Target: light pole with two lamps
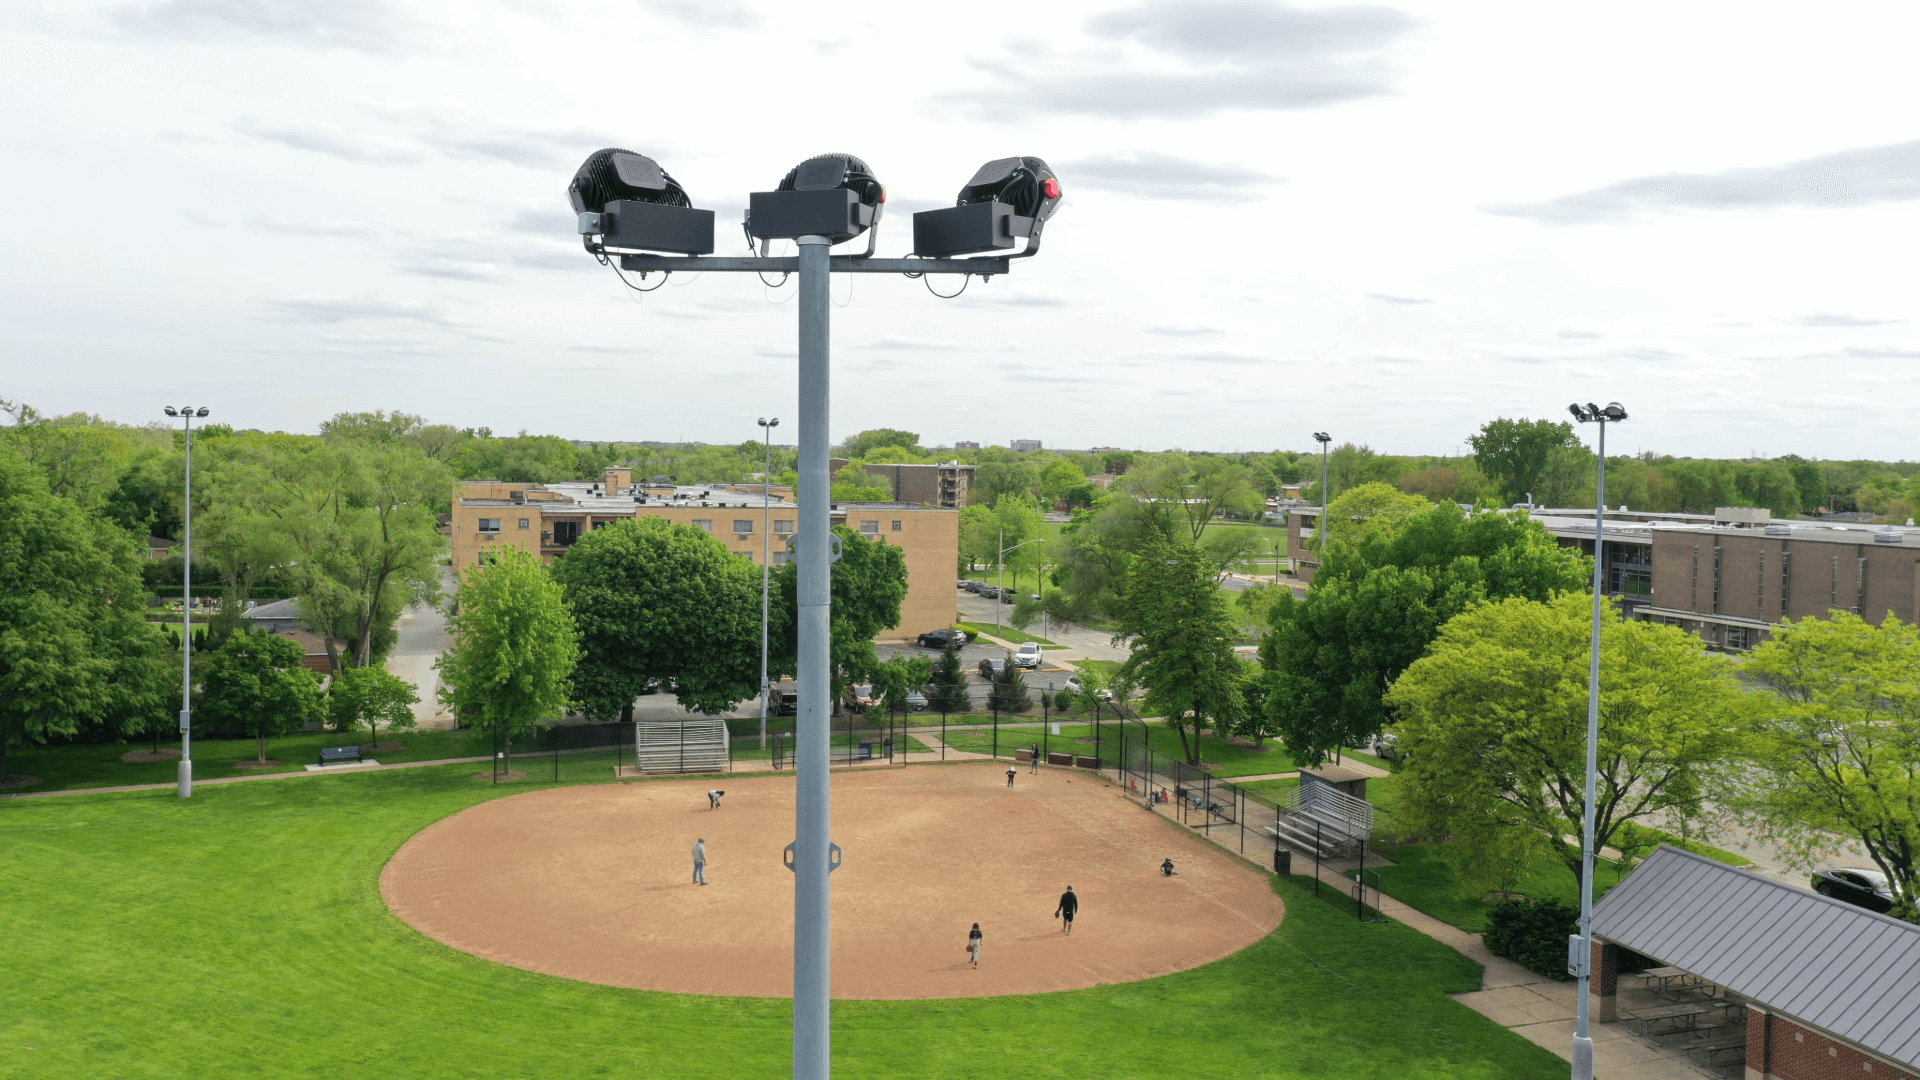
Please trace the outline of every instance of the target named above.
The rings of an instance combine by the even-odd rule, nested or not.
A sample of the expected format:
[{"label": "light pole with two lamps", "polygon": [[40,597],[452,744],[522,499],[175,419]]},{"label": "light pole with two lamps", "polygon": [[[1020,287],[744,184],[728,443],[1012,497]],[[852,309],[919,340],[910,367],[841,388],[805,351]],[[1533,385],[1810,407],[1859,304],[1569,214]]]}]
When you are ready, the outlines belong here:
[{"label": "light pole with two lamps", "polygon": [[1324,432],[1315,432],[1312,437],[1321,444],[1323,457],[1323,477],[1320,492],[1322,498],[1319,519],[1319,538],[1320,546],[1323,552],[1326,535],[1326,512],[1328,500],[1328,449],[1331,438],[1329,434]]},{"label": "light pole with two lamps", "polygon": [[192,793],[192,770],[190,738],[192,619],[191,567],[192,561],[191,510],[191,422],[195,417],[204,418],[210,414],[207,407],[180,407],[166,406],[163,412],[169,417],[179,417],[183,420],[185,458],[183,520],[183,665],[182,704],[179,713],[179,730],[181,737],[181,758],[177,767],[177,796],[188,799]]},{"label": "light pole with two lamps", "polygon": [[1593,1045],[1589,1032],[1589,993],[1591,973],[1591,931],[1595,853],[1594,848],[1599,696],[1600,643],[1603,609],[1605,478],[1605,448],[1606,424],[1626,421],[1628,412],[1616,401],[1606,406],[1571,404],[1568,411],[1580,422],[1599,424],[1589,684],[1579,932],[1570,942],[1569,971],[1577,977],[1575,1032],[1572,1041],[1572,1080],[1590,1080],[1593,1076]]},{"label": "light pole with two lamps", "polygon": [[770,488],[771,484],[770,453],[770,433],[780,422],[778,418],[761,418],[756,422],[763,430],[766,457],[765,470],[763,474],[763,608],[760,681],[761,691],[760,726],[760,748],[765,749],[767,742],[767,720],[769,712],[770,685],[768,678],[768,635],[770,583]]}]

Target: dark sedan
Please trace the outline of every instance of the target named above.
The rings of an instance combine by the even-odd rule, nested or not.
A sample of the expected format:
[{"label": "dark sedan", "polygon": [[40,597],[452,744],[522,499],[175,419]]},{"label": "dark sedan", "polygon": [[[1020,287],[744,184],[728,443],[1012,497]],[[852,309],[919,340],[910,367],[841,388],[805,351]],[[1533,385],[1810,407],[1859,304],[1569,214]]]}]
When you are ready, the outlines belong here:
[{"label": "dark sedan", "polygon": [[969,638],[964,631],[949,629],[938,629],[919,635],[917,642],[922,647],[944,650],[950,638],[956,647],[967,645]]},{"label": "dark sedan", "polygon": [[1815,891],[1877,912],[1887,912],[1893,904],[1893,897],[1887,877],[1878,870],[1844,867],[1816,871],[1812,876],[1812,886]]}]

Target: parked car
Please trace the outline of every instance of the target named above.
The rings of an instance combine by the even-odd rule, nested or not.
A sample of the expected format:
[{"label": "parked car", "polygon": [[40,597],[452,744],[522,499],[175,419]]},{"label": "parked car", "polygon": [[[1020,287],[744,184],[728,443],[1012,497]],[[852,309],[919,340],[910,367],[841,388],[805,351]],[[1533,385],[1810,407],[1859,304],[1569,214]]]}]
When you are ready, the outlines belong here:
[{"label": "parked car", "polygon": [[1894,903],[1887,877],[1878,870],[1850,867],[1817,870],[1811,877],[1813,889],[1820,894],[1838,899],[1878,912],[1888,912]]},{"label": "parked car", "polygon": [[[1077,674],[1068,677],[1064,689],[1076,694],[1085,693]],[[1112,701],[1111,692],[1104,688],[1098,688],[1092,692],[1095,699],[1102,701]]]},{"label": "parked car", "polygon": [[979,675],[984,679],[991,680],[1005,669],[1007,661],[1002,657],[994,657],[980,659],[977,669]]},{"label": "parked car", "polygon": [[878,699],[874,696],[871,684],[852,684],[847,687],[844,707],[847,712],[856,713],[863,713],[879,703]]},{"label": "parked car", "polygon": [[776,692],[773,696],[773,716],[797,716],[798,695],[797,691]]},{"label": "parked car", "polygon": [[1041,659],[1041,648],[1037,643],[1029,642],[1020,645],[1014,655],[1015,664],[1023,668],[1037,668]]},{"label": "parked car", "polygon": [[916,712],[925,712],[929,706],[928,700],[924,694],[918,690],[909,690],[906,695],[905,700],[909,710]]},{"label": "parked car", "polygon": [[1396,760],[1403,756],[1399,746],[1399,741],[1397,735],[1391,732],[1384,732],[1375,736],[1370,747],[1370,752],[1376,756],[1386,760]]},{"label": "parked car", "polygon": [[928,648],[944,650],[950,637],[956,647],[963,646],[970,640],[966,633],[957,629],[943,628],[920,634],[917,640],[918,645]]},{"label": "parked car", "polygon": [[979,588],[975,590],[978,595],[990,599],[994,599],[998,597],[1000,591],[999,586],[982,583]]},{"label": "parked car", "polygon": [[1014,604],[1016,601],[1016,596],[1014,592],[1010,590],[1000,590],[998,597],[1003,604]]}]

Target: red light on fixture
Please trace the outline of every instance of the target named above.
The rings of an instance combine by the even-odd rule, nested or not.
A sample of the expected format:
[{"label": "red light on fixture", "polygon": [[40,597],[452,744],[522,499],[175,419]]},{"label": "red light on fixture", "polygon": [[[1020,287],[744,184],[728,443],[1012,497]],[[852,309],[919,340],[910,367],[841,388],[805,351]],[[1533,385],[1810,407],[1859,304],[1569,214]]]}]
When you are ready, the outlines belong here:
[{"label": "red light on fixture", "polygon": [[1060,195],[1060,186],[1057,180],[1050,177],[1045,182],[1043,187],[1046,197],[1050,199],[1057,199]]}]

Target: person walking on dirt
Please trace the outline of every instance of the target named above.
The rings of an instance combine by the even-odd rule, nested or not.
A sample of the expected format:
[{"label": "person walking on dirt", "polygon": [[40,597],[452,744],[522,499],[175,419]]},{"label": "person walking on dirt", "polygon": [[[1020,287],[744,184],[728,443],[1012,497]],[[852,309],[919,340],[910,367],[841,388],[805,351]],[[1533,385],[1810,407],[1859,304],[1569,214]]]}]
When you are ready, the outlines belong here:
[{"label": "person walking on dirt", "polygon": [[971,957],[973,967],[978,969],[983,936],[979,925],[976,921],[972,926],[968,936],[967,950]]},{"label": "person walking on dirt", "polygon": [[1007,781],[1006,786],[1010,789],[1014,787],[1014,783],[1017,772],[1017,766],[1011,764],[1006,771]]},{"label": "person walking on dirt", "polygon": [[1072,886],[1068,885],[1061,897],[1054,916],[1063,920],[1063,927],[1064,933],[1070,936],[1078,905],[1078,900]]},{"label": "person walking on dirt", "polygon": [[699,838],[692,848],[693,868],[693,879],[694,883],[702,886],[706,885],[705,870],[707,855],[704,838]]}]

